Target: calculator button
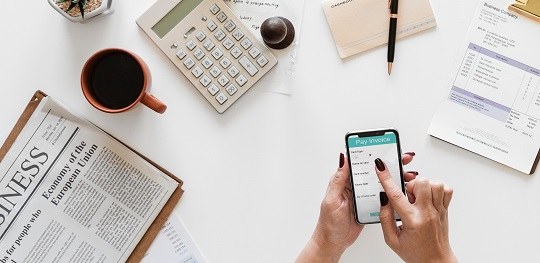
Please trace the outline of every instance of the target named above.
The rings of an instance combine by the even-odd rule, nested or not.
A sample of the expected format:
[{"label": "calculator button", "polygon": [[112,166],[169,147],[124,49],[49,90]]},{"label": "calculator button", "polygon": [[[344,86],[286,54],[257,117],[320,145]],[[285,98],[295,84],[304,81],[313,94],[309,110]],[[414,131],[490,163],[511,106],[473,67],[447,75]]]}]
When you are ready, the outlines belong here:
[{"label": "calculator button", "polygon": [[210,7],[209,11],[210,10],[212,14],[216,15],[220,10],[220,8],[215,4],[214,4]]},{"label": "calculator button", "polygon": [[224,93],[220,93],[217,97],[216,95],[216,99],[221,105],[226,102],[227,98],[225,94]]},{"label": "calculator button", "polygon": [[236,29],[234,33],[233,32],[233,36],[237,41],[241,41],[240,40],[244,35],[244,34],[240,29]]},{"label": "calculator button", "polygon": [[205,54],[201,49],[197,49],[194,53],[194,57],[195,56],[197,60],[201,60],[205,55]]},{"label": "calculator button", "polygon": [[235,66],[231,66],[227,71],[232,78],[233,76],[233,78],[237,76],[239,72],[239,71]]},{"label": "calculator button", "polygon": [[256,58],[261,52],[260,51],[257,47],[253,47],[249,52],[249,54],[250,54],[252,58]]},{"label": "calculator button", "polygon": [[252,64],[250,60],[245,56],[243,56],[239,61],[240,65],[252,76],[254,76],[258,71],[258,70],[254,64]]},{"label": "calculator button", "polygon": [[229,79],[224,75],[221,75],[218,79],[218,83],[223,87],[227,84],[229,83]]},{"label": "calculator button", "polygon": [[234,47],[231,51],[232,56],[237,59],[242,53],[242,52],[238,47]]},{"label": "calculator button", "polygon": [[222,23],[227,19],[227,14],[226,16],[224,12],[222,12],[217,15],[217,19]]},{"label": "calculator button", "polygon": [[217,40],[222,41],[225,37],[226,35],[220,28],[214,35]]},{"label": "calculator button", "polygon": [[191,69],[195,64],[195,63],[192,58],[188,57],[184,62],[184,66],[185,65],[187,69]]},{"label": "calculator button", "polygon": [[215,45],[209,38],[203,45],[203,46],[207,51],[211,51],[214,47]]},{"label": "calculator button", "polygon": [[236,82],[241,86],[243,86],[247,81],[247,79],[242,75],[240,75],[237,79],[236,77]]},{"label": "calculator button", "polygon": [[203,70],[199,67],[197,66],[192,70],[192,74],[197,78],[198,78],[203,74]]},{"label": "calculator button", "polygon": [[220,65],[225,69],[226,69],[230,66],[231,62],[227,57],[225,57],[220,61]]},{"label": "calculator button", "polygon": [[218,48],[217,48],[213,51],[211,52],[213,53],[211,53],[213,57],[217,60],[218,60],[222,57],[224,53]]},{"label": "calculator button", "polygon": [[182,49],[180,49],[176,54],[177,57],[182,60],[186,55],[186,52]]},{"label": "calculator button", "polygon": [[209,93],[213,96],[217,94],[219,91],[219,89],[215,84],[211,84],[207,89]]},{"label": "calculator button", "polygon": [[215,78],[216,78],[221,74],[221,70],[216,66],[215,66],[210,70],[210,74]]},{"label": "calculator button", "polygon": [[196,34],[196,38],[201,42],[206,38],[206,35],[202,32],[201,31]]},{"label": "calculator button", "polygon": [[217,25],[212,21],[211,21],[207,24],[207,28],[212,32],[217,28]]},{"label": "calculator button", "polygon": [[232,84],[230,84],[226,89],[227,93],[232,96],[233,95],[237,92],[238,89]]},{"label": "calculator button", "polygon": [[205,75],[199,80],[201,84],[205,87],[206,87],[211,83],[211,79],[207,76]]},{"label": "calculator button", "polygon": [[248,39],[247,37],[243,39],[240,44],[241,44],[242,47],[246,50],[252,46],[252,43],[249,38]]},{"label": "calculator button", "polygon": [[236,27],[236,26],[232,20],[227,21],[224,25],[224,27],[228,30],[226,31],[232,32]]},{"label": "calculator button", "polygon": [[262,54],[259,58],[258,60],[257,58],[257,63],[258,63],[260,67],[264,67],[268,62],[268,59],[263,55]]},{"label": "calculator button", "polygon": [[196,46],[196,44],[191,40],[189,40],[186,44],[186,46],[189,50],[193,50]]},{"label": "calculator button", "polygon": [[229,50],[234,46],[234,42],[229,38],[226,38],[222,43],[224,47],[228,50]]},{"label": "calculator button", "polygon": [[207,57],[202,61],[202,65],[207,69],[208,69],[213,65],[213,61],[208,57]]}]

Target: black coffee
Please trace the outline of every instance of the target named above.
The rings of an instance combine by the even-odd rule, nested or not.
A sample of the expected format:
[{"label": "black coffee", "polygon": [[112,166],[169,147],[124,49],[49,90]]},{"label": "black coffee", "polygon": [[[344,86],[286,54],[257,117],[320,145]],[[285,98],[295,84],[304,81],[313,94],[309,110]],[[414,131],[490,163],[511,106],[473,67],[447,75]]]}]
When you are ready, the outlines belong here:
[{"label": "black coffee", "polygon": [[121,109],[127,107],[137,100],[142,91],[144,83],[144,77],[142,69],[138,62],[131,56],[125,53],[115,52],[106,55],[100,60],[96,64],[91,76],[91,87],[95,98],[102,105],[112,109]]}]

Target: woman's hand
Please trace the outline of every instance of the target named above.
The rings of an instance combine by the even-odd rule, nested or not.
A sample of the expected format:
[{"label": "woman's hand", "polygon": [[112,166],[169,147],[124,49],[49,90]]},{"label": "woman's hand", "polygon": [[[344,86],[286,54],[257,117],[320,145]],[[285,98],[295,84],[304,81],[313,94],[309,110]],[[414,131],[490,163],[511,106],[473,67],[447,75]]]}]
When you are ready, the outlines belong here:
[{"label": "woman's hand", "polygon": [[[448,232],[448,208],[453,194],[453,190],[441,183],[431,182],[425,179],[416,179],[409,182],[406,186],[408,198],[394,182],[385,164],[379,159],[375,160],[377,174],[385,192],[381,192],[381,205],[380,218],[385,240],[389,247],[406,262],[422,263],[427,262],[458,262],[450,246]],[[395,221],[394,208],[402,221],[402,225],[398,226]]]},{"label": "woman's hand", "polygon": [[[295,262],[337,262],[345,250],[347,248],[355,242],[363,228],[363,225],[357,224],[355,220],[354,214],[351,185],[349,177],[350,171],[348,160],[343,154],[340,154],[339,166],[337,170],[330,180],[324,200],[322,201],[319,219],[315,230],[310,240]],[[410,152],[403,155],[402,160],[403,164],[409,164],[413,159],[414,153]],[[413,171],[404,173],[405,181],[409,181],[414,179],[418,173]]]}]

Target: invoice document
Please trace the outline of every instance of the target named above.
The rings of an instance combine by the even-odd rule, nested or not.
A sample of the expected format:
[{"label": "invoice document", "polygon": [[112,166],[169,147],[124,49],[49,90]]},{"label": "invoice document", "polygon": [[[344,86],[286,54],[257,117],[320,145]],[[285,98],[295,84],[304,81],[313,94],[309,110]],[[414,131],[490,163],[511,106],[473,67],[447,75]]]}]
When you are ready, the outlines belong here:
[{"label": "invoice document", "polygon": [[204,263],[208,262],[201,252],[181,219],[176,215],[171,215],[155,239],[142,260],[141,263],[171,262],[184,263]]},{"label": "invoice document", "polygon": [[449,94],[436,113],[429,128],[428,134],[501,163],[525,173],[532,174],[535,168],[535,164],[540,148],[539,132],[540,108],[540,33],[540,23],[507,10],[513,0],[481,0],[474,15],[463,47],[458,56],[458,61],[451,80]]}]

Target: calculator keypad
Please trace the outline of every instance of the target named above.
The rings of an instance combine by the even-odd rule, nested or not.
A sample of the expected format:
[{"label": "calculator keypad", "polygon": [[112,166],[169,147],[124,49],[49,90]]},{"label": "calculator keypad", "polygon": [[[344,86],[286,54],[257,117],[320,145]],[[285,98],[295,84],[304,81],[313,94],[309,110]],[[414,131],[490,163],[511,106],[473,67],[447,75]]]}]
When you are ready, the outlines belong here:
[{"label": "calculator keypad", "polygon": [[237,30],[233,33],[233,37],[238,41],[240,41],[244,35],[244,33],[239,29],[235,29]]},{"label": "calculator keypad", "polygon": [[242,56],[242,52],[238,47],[234,47],[231,51],[231,55],[235,58],[238,59],[236,58],[240,57],[241,54]]},{"label": "calculator keypad", "polygon": [[245,56],[243,56],[239,61],[240,65],[252,76],[254,76],[258,71],[258,70],[254,64],[252,64],[250,60]]},{"label": "calculator keypad", "polygon": [[187,54],[183,49],[180,49],[176,54],[176,55],[179,59],[183,59]]},{"label": "calculator keypad", "polygon": [[196,36],[196,37],[201,43],[206,37],[206,35],[202,32],[198,32]]},{"label": "calculator keypad", "polygon": [[212,84],[207,88],[209,89],[207,89],[209,93],[213,96],[217,94],[219,92],[219,88],[214,84]]},{"label": "calculator keypad", "polygon": [[202,61],[202,65],[207,69],[208,69],[213,65],[213,61],[208,57],[207,57]]},{"label": "calculator keypad", "polygon": [[273,66],[277,63],[275,57],[242,25],[240,20],[235,17],[226,6],[215,2],[205,7],[206,13],[197,11],[199,24],[194,24],[179,35],[169,44],[174,53],[174,58],[182,63],[187,71],[191,73],[190,79],[192,82],[220,113],[221,113],[233,103]]},{"label": "calculator keypad", "polygon": [[217,19],[222,23],[227,19],[227,15],[224,14],[224,12],[222,12],[217,15]]},{"label": "calculator keypad", "polygon": [[203,73],[203,71],[200,67],[196,66],[192,71],[192,73],[196,78],[200,77]]},{"label": "calculator keypad", "polygon": [[234,78],[235,77],[239,74],[239,70],[234,66],[231,66],[227,71],[230,76]]},{"label": "calculator keypad", "polygon": [[197,49],[194,53],[194,57],[195,56],[197,60],[201,60],[205,55],[205,54],[201,49]]},{"label": "calculator keypad", "polygon": [[217,97],[216,95],[216,99],[221,105],[228,99],[224,93],[220,93]]},{"label": "calculator keypad", "polygon": [[207,28],[212,32],[217,28],[217,25],[212,21],[211,21],[207,24]]},{"label": "calculator keypad", "polygon": [[232,32],[236,27],[236,25],[231,20],[227,21],[224,25],[224,27],[228,30],[226,31]]},{"label": "calculator keypad", "polygon": [[214,34],[215,38],[219,41],[222,41],[225,37],[226,36],[225,32],[224,32],[220,29]]},{"label": "calculator keypad", "polygon": [[225,69],[227,69],[231,63],[231,61],[227,58],[226,57],[224,58],[220,61],[220,65]]},{"label": "calculator keypad", "polygon": [[211,51],[215,46],[214,42],[212,42],[209,38],[203,45],[203,46],[207,51]]},{"label": "calculator keypad", "polygon": [[220,59],[223,55],[224,53],[218,48],[217,48],[212,52],[212,56],[217,60]]},{"label": "calculator keypad", "polygon": [[187,69],[191,69],[195,64],[195,62],[189,57],[184,61],[184,65],[185,65]]},{"label": "calculator keypad", "polygon": [[190,40],[186,43],[186,47],[190,50],[193,50],[196,46],[195,42],[194,42],[191,40]]},{"label": "calculator keypad", "polygon": [[261,53],[259,49],[255,47],[254,47],[250,49],[249,53],[252,58],[255,58]]},{"label": "calculator keypad", "polygon": [[220,11],[220,8],[215,4],[211,6],[210,9],[211,13],[215,15]]},{"label": "calculator keypad", "polygon": [[252,43],[249,38],[247,38],[247,37],[243,39],[240,43],[242,47],[246,50],[251,47]]},{"label": "calculator keypad", "polygon": [[224,47],[228,50],[229,50],[234,46],[234,42],[229,38],[226,38],[222,43]]}]

